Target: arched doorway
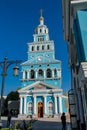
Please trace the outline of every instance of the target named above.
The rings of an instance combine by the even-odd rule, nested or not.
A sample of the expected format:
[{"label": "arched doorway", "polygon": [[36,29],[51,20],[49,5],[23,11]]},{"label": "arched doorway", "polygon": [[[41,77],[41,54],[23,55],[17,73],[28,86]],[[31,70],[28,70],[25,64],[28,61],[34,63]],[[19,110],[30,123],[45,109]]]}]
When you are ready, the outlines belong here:
[{"label": "arched doorway", "polygon": [[42,102],[38,102],[38,115],[39,119],[41,117],[43,117],[43,103]]}]

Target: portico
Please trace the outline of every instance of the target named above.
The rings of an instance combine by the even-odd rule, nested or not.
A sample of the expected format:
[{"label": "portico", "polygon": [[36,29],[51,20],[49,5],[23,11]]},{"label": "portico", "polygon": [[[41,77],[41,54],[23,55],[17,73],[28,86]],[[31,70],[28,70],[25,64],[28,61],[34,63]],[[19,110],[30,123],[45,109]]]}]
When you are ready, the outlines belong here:
[{"label": "portico", "polygon": [[[47,91],[46,89],[42,90],[37,90],[37,92],[34,91],[36,90],[32,90],[32,96],[30,93],[30,95],[28,94],[30,91],[28,90],[29,86],[28,88],[24,90],[24,87],[23,90],[21,88],[21,92],[25,92],[23,91],[27,92],[27,94],[28,95],[21,95],[20,98],[20,115],[25,114],[23,115],[27,115],[29,114],[28,112],[28,108],[29,110],[31,115],[32,113],[33,117],[40,117],[40,116],[44,117],[48,117],[50,115],[58,116],[59,113],[62,113],[62,97],[60,93],[63,91],[60,89],[56,89],[54,92],[54,89],[51,89],[50,91],[50,87]],[[28,100],[29,96],[31,99],[31,101],[30,101],[32,105],[31,110],[30,112],[30,109],[30,108]],[[60,94],[55,94],[56,92]],[[38,85],[40,84],[39,82]],[[51,90],[51,94],[50,92]]]}]

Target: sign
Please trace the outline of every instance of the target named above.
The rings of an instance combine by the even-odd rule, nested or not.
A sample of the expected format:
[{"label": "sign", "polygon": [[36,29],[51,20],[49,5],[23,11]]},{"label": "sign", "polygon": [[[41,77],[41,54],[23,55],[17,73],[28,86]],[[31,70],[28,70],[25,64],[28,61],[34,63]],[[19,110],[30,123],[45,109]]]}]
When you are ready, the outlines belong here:
[{"label": "sign", "polygon": [[75,99],[74,95],[70,94],[69,97],[69,104],[75,104]]},{"label": "sign", "polygon": [[72,115],[76,115],[76,105],[70,105],[70,114]]}]

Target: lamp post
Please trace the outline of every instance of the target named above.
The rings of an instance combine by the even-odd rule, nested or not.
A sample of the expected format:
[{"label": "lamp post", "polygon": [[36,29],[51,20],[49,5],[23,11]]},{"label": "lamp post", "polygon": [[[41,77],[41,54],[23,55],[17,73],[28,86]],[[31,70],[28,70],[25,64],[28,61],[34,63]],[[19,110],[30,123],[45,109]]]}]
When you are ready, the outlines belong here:
[{"label": "lamp post", "polygon": [[12,59],[12,61],[8,61],[8,58],[6,57],[5,56],[4,61],[0,62],[0,66],[2,67],[2,75],[1,73],[2,78],[2,82],[1,93],[0,106],[0,128],[2,125],[1,119],[2,105],[2,100],[4,92],[4,88],[5,76],[7,76],[7,70],[10,65],[15,64],[17,65],[12,69],[14,70],[14,76],[17,76],[18,74],[18,72],[19,68],[18,68],[17,64],[21,62],[21,60],[17,60],[13,61]]}]

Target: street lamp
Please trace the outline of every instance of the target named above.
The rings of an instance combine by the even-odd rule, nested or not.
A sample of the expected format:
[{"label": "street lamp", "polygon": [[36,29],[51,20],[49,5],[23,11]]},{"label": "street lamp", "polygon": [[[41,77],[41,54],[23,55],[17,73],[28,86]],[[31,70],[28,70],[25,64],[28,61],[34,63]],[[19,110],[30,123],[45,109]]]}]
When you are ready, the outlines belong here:
[{"label": "street lamp", "polygon": [[1,73],[2,78],[2,82],[1,93],[0,106],[0,129],[2,125],[1,119],[2,105],[2,100],[4,92],[4,88],[5,76],[7,76],[7,70],[10,65],[15,64],[17,65],[12,69],[14,70],[14,76],[17,76],[18,74],[18,72],[19,68],[18,68],[17,64],[21,62],[21,60],[17,60],[13,61],[12,59],[12,61],[8,61],[8,58],[6,57],[5,56],[4,61],[0,62],[0,66],[2,67],[2,75]]}]

